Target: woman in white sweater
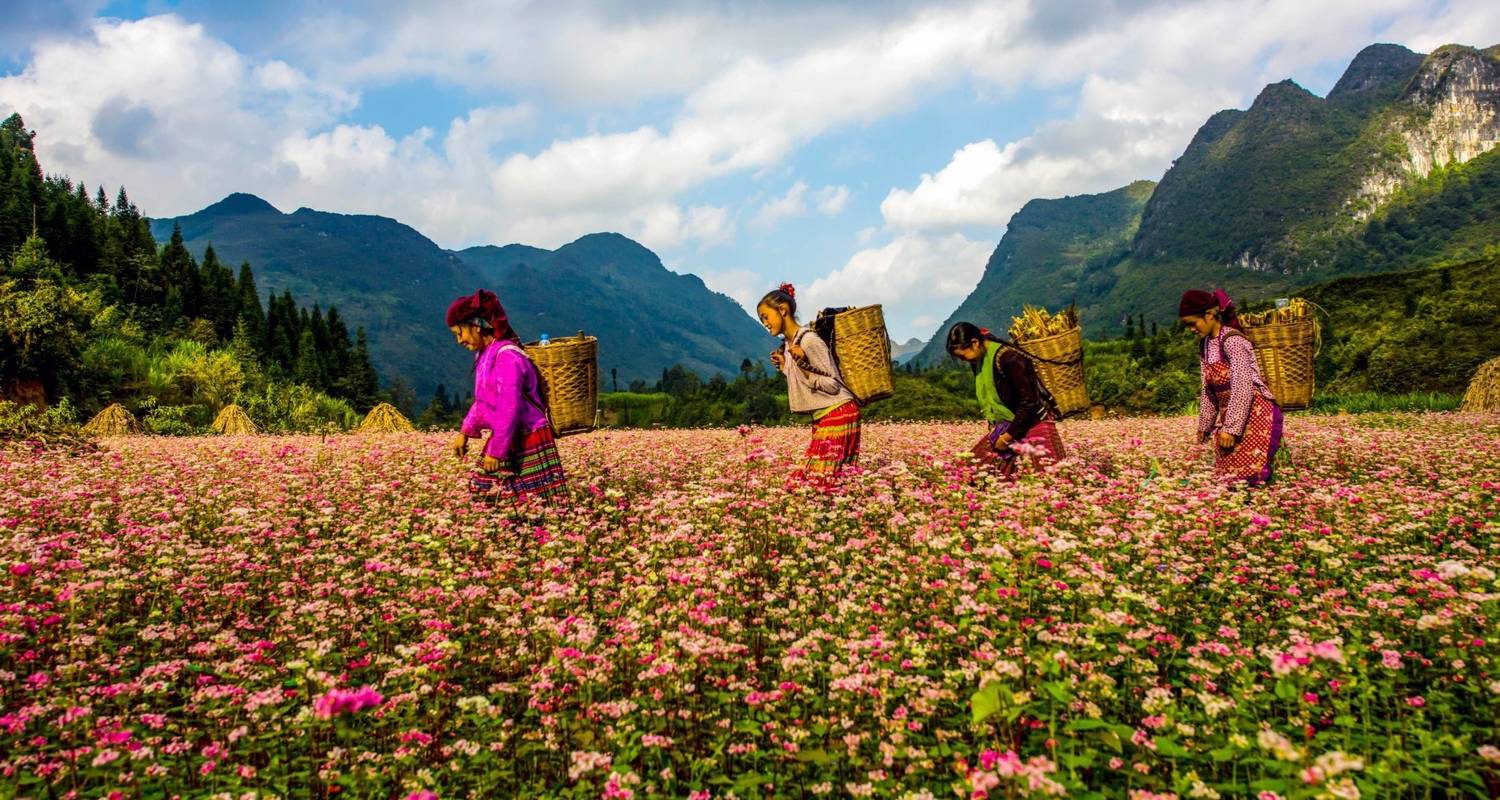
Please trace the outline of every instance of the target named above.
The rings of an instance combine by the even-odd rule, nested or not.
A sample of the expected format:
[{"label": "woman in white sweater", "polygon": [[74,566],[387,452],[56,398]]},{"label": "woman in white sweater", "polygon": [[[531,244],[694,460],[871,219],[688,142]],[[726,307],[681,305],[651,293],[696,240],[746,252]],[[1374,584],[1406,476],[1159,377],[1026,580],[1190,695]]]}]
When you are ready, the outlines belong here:
[{"label": "woman in white sweater", "polygon": [[836,476],[857,461],[860,442],[860,420],[859,407],[852,394],[844,384],[827,344],[810,328],[800,326],[796,320],[795,288],[784,282],[777,290],[767,293],[758,305],[758,318],[770,333],[783,339],[783,347],[771,355],[772,362],[787,376],[789,406],[794,413],[811,413],[813,421],[812,440],[806,452],[802,467],[793,473],[794,478]]}]

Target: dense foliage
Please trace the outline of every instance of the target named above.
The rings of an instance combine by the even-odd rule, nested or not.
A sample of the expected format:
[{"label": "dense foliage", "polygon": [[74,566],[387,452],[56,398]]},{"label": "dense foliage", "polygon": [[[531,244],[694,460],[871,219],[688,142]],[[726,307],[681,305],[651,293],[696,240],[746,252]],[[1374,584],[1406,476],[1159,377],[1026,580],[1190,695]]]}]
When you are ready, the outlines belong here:
[{"label": "dense foliage", "polygon": [[346,424],[356,411],[374,404],[379,388],[362,329],[352,334],[336,308],[300,307],[288,291],[262,301],[250,264],[242,263],[236,274],[208,246],[199,261],[186,247],[178,230],[159,250],[143,218],[122,187],[112,204],[102,189],[93,197],[66,178],[44,176],[34,153],[33,135],[15,114],[0,125],[0,375],[0,397],[53,401],[66,396],[85,415],[116,401],[141,414],[152,431],[177,433],[202,430],[224,404],[240,401],[264,429],[299,429],[312,424]]}]

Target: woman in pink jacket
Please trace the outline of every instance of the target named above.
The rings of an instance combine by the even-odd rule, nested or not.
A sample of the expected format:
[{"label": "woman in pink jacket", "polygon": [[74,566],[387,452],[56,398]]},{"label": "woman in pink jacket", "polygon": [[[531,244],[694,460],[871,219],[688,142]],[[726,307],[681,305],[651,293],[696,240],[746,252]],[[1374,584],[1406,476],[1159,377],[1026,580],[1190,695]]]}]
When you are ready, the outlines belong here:
[{"label": "woman in pink jacket", "polygon": [[452,302],[445,319],[457,342],[476,354],[474,401],[450,447],[459,459],[467,455],[469,439],[479,439],[487,429],[491,434],[483,449],[482,472],[471,473],[470,490],[487,501],[508,498],[520,502],[536,497],[546,502],[561,492],[565,476],[541,392],[540,375],[523,348],[495,294],[482,289]]},{"label": "woman in pink jacket", "polygon": [[1232,302],[1223,291],[1189,290],[1182,295],[1178,309],[1179,321],[1200,336],[1201,393],[1197,437],[1200,443],[1213,442],[1216,455],[1216,473],[1224,482],[1261,486],[1270,482],[1283,433],[1283,411],[1261,376],[1252,343],[1242,332]]}]

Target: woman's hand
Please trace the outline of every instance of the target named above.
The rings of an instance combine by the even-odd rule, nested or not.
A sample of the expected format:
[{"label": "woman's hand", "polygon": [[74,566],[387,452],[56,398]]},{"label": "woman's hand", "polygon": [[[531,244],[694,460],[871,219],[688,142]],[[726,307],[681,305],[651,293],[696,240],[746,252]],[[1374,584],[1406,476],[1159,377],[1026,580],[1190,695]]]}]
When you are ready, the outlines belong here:
[{"label": "woman's hand", "polygon": [[800,361],[806,357],[805,350],[794,342],[788,344],[787,349],[793,358]]},{"label": "woman's hand", "polygon": [[450,442],[450,449],[457,458],[461,459],[466,456],[468,447],[468,437],[459,432]]},{"label": "woman's hand", "polygon": [[1233,449],[1236,445],[1239,438],[1234,435],[1225,431],[1221,431],[1215,436],[1215,441],[1218,447],[1225,450]]},{"label": "woman's hand", "polygon": [[1009,449],[1015,438],[1009,433],[1003,433],[996,438],[993,445],[993,449],[998,452],[1003,452]]},{"label": "woman's hand", "polygon": [[778,370],[784,370],[784,357],[782,352],[778,350],[772,352],[770,357],[772,362]]},{"label": "woman's hand", "polygon": [[500,459],[487,455],[482,458],[481,466],[485,472],[497,472],[500,468],[501,464]]}]

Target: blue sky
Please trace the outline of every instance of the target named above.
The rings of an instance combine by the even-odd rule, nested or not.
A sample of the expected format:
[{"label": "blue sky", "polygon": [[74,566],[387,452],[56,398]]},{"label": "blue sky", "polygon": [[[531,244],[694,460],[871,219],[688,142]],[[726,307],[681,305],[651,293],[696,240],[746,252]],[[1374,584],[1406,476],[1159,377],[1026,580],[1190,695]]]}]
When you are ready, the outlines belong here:
[{"label": "blue sky", "polygon": [[1322,95],[1363,45],[1393,41],[1423,52],[1448,42],[1487,46],[1500,40],[1500,3],[1397,0],[1079,0],[1075,2],[720,2],[589,0],[569,3],[375,0],[325,3],[182,0],[0,0],[0,116],[18,109],[34,129],[45,168],[113,189],[122,184],[153,217],[189,213],[234,191],[253,191],[288,212],[298,207],[396,217],[448,248],[517,242],[553,248],[594,230],[618,230],[655,249],[671,269],[695,274],[746,304],[783,279],[798,283],[806,306],[883,302],[893,336],[926,338],[975,285],[1010,216],[1030,198],[1108,191],[1138,178],[1158,179],[1209,113],[1248,104],[1265,84],[1289,77]]}]

